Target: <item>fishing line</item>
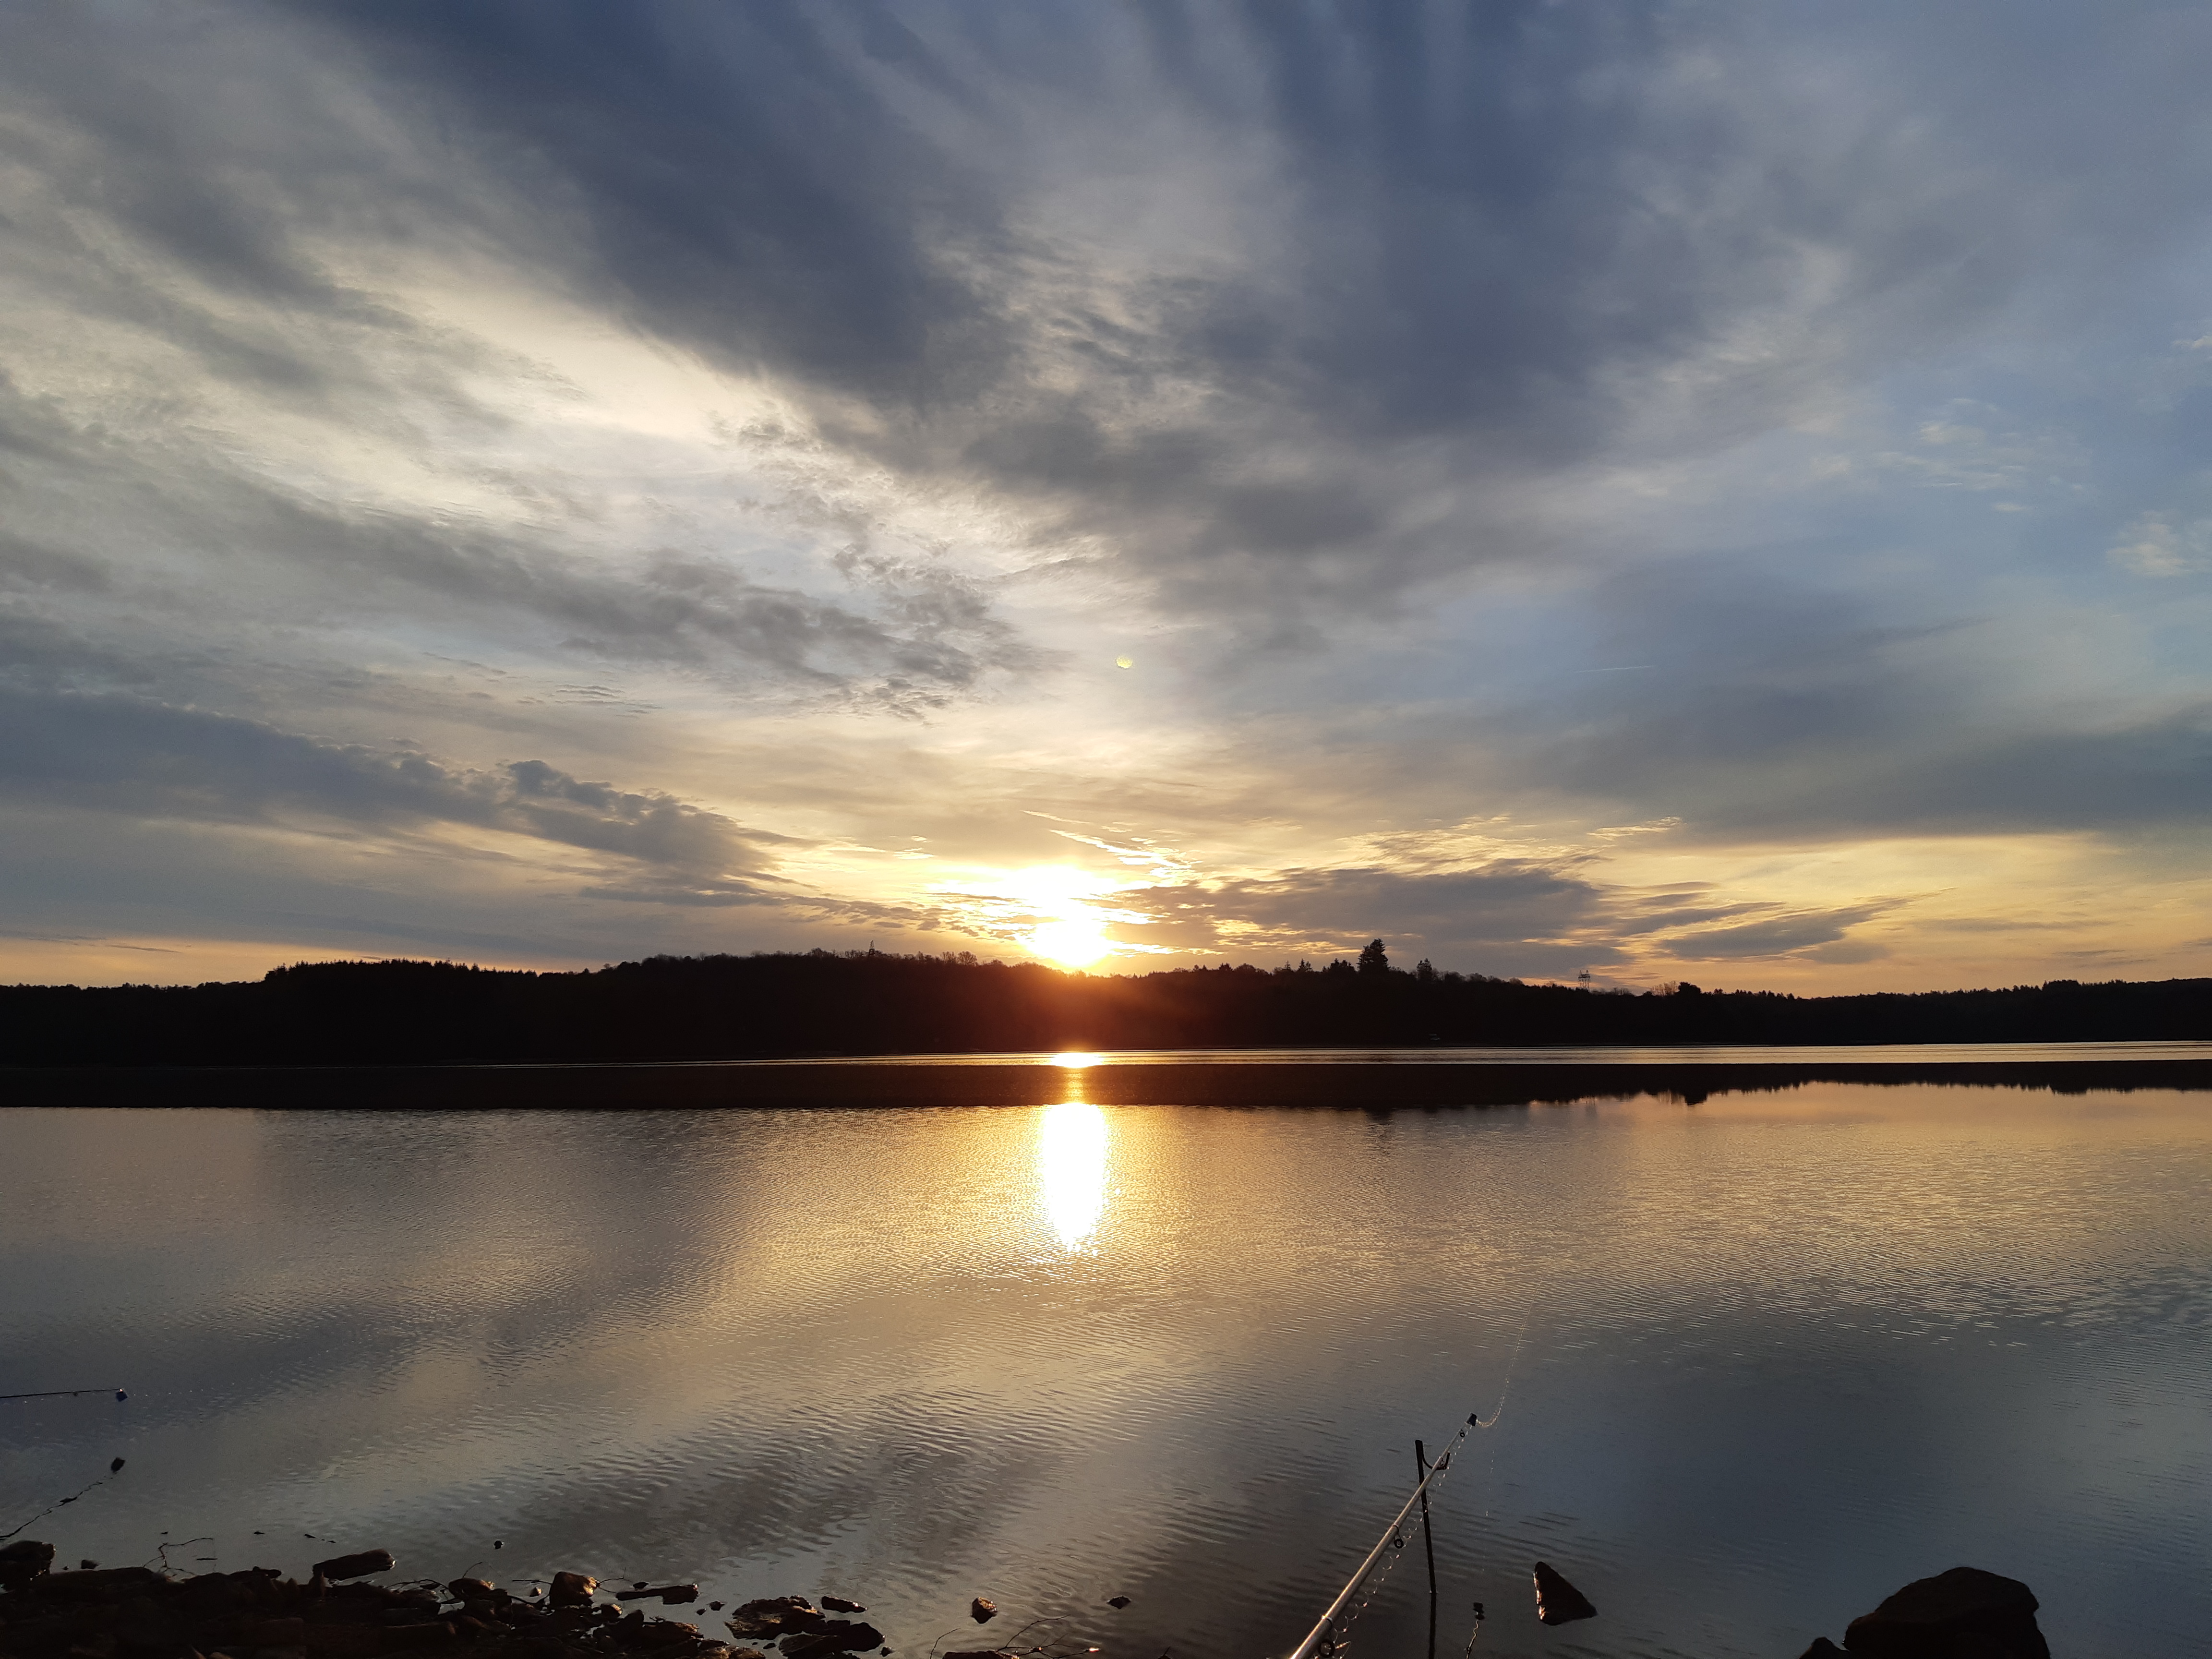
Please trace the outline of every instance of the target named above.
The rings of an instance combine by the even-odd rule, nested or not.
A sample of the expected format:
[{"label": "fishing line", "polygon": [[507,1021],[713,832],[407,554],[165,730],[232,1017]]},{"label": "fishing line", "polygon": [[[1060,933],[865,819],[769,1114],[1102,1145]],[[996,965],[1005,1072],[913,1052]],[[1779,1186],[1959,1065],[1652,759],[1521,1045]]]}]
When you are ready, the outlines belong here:
[{"label": "fishing line", "polygon": [[1418,1503],[1439,1486],[1477,1421],[1471,1414],[1406,1501],[1381,1538],[1320,1620],[1290,1656],[1290,1659],[1334,1659],[1350,1644],[1346,1635],[1374,1598],[1409,1540],[1406,1522]]},{"label": "fishing line", "polygon": [[1495,1426],[1504,1408],[1525,1337],[1529,1316],[1524,1308],[1513,1349],[1510,1356],[1499,1398],[1490,1419],[1486,1422],[1474,1419],[1476,1426],[1487,1430]]},{"label": "fishing line", "polygon": [[0,1542],[13,1538],[30,1526],[60,1508],[74,1503],[96,1488],[107,1483],[125,1466],[125,1459],[117,1455],[112,1461],[107,1474],[97,1479],[75,1494],[59,1500],[7,1533],[0,1533]]}]

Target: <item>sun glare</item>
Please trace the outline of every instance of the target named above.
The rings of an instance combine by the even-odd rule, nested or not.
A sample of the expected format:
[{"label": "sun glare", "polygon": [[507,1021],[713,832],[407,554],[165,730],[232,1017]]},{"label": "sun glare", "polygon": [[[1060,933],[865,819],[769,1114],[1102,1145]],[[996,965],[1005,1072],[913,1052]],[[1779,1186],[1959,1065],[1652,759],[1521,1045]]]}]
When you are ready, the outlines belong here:
[{"label": "sun glare", "polygon": [[1066,1250],[1079,1249],[1097,1231],[1104,1211],[1109,1133],[1104,1115],[1097,1105],[1073,1102],[1046,1107],[1040,1116],[1037,1155],[1040,1192],[1046,1218]]},{"label": "sun glare", "polygon": [[1115,905],[1117,893],[1139,883],[1068,864],[992,871],[979,869],[960,878],[933,884],[931,890],[947,898],[979,933],[1020,944],[1036,957],[1069,969],[1084,969],[1118,953],[1145,950],[1109,937],[1109,927],[1143,922],[1145,919]]},{"label": "sun glare", "polygon": [[1038,956],[1067,968],[1085,968],[1110,953],[1114,947],[1099,922],[1087,915],[1067,914],[1044,923],[1030,934],[1026,945]]}]

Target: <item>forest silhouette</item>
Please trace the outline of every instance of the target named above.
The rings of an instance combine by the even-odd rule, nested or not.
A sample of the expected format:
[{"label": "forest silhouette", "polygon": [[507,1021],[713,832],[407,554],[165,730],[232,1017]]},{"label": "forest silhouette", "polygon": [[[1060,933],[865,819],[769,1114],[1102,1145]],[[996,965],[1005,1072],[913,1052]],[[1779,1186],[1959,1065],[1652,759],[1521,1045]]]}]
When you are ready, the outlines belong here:
[{"label": "forest silhouette", "polygon": [[1035,963],[865,951],[658,957],[578,972],[512,971],[434,961],[336,961],[278,968],[260,980],[185,987],[0,987],[0,1066],[365,1065],[545,1061],[632,1061],[1110,1049],[1571,1045],[1971,1043],[2212,1038],[2212,979],[2087,983],[2067,980],[2010,988],[1816,997],[1681,985],[1643,994],[1392,966],[1379,939],[1351,961],[1321,965],[1193,967],[1135,975],[1087,975]]}]

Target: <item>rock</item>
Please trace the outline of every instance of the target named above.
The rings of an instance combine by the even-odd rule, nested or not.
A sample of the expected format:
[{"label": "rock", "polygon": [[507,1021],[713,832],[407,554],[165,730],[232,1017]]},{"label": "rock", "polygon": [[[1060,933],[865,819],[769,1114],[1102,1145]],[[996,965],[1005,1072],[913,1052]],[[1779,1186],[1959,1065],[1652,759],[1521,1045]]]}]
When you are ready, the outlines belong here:
[{"label": "rock", "polygon": [[992,1650],[966,1650],[949,1652],[940,1656],[940,1659],[1018,1659],[1018,1656],[1007,1651]]},{"label": "rock", "polygon": [[826,1621],[818,1632],[787,1638],[781,1645],[785,1659],[831,1659],[832,1656],[860,1652],[882,1645],[884,1636],[872,1625],[838,1620]]},{"label": "rock", "polygon": [[383,1626],[361,1623],[313,1623],[306,1626],[306,1645],[311,1655],[328,1655],[336,1659],[362,1659],[382,1650],[385,1631]]},{"label": "rock", "polygon": [[23,1539],[0,1547],[0,1589],[14,1589],[21,1588],[50,1570],[56,1553],[54,1545]]},{"label": "rock", "polygon": [[239,1639],[252,1647],[305,1647],[308,1641],[307,1626],[303,1620],[297,1617],[247,1621],[239,1626]]},{"label": "rock", "polygon": [[824,1610],[849,1613],[855,1613],[866,1611],[863,1604],[842,1597],[825,1595],[820,1598],[820,1605]]},{"label": "rock", "polygon": [[621,1645],[650,1647],[690,1641],[698,1636],[697,1626],[660,1620],[647,1621],[641,1609],[634,1609],[620,1619],[615,1626],[612,1639]]},{"label": "rock", "polygon": [[442,1620],[384,1626],[380,1633],[385,1650],[434,1648],[449,1644],[456,1639],[453,1626]]},{"label": "rock", "polygon": [[979,1596],[971,1601],[970,1613],[974,1620],[979,1624],[986,1623],[997,1615],[998,1610],[994,1603],[988,1600]]},{"label": "rock", "polygon": [[[138,1659],[174,1659],[180,1650],[190,1650],[185,1640],[191,1627],[174,1598],[145,1595],[133,1597],[120,1604],[112,1631],[116,1644]],[[304,1641],[304,1626],[298,1620],[269,1621],[264,1639],[255,1641],[257,1646],[295,1646]]]},{"label": "rock", "polygon": [[556,1573],[553,1579],[549,1600],[554,1607],[568,1607],[588,1604],[598,1586],[598,1581],[588,1575],[565,1571]]},{"label": "rock", "polygon": [[757,1649],[744,1647],[739,1647],[730,1650],[729,1659],[767,1659],[766,1655]]},{"label": "rock", "polygon": [[1108,1599],[1106,1605],[1117,1610],[1125,1608],[1131,1604],[1131,1598],[1125,1595],[1116,1595]]},{"label": "rock", "polygon": [[617,1592],[617,1599],[625,1601],[653,1597],[659,1597],[665,1605],[689,1604],[698,1598],[699,1587],[696,1584],[671,1584],[654,1587],[639,1583],[630,1589]]},{"label": "rock", "polygon": [[808,1632],[820,1629],[824,1622],[819,1611],[799,1596],[757,1599],[741,1604],[726,1625],[738,1637],[773,1637]]},{"label": "rock", "polygon": [[1849,1659],[1843,1650],[1838,1648],[1826,1637],[1816,1638],[1799,1659]]},{"label": "rock", "polygon": [[312,1572],[334,1583],[391,1571],[396,1566],[396,1560],[387,1550],[377,1549],[343,1556],[315,1564]]},{"label": "rock", "polygon": [[1843,1647],[1861,1659],[1953,1659],[1968,1654],[1974,1659],[2049,1659],[2049,1650],[2034,1618],[2039,1603],[2026,1583],[1978,1569],[1962,1566],[1908,1584],[1848,1626]]},{"label": "rock", "polygon": [[463,1577],[451,1581],[444,1587],[456,1598],[465,1601],[500,1599],[500,1594],[493,1584],[485,1580]]},{"label": "rock", "polygon": [[1533,1569],[1540,1621],[1550,1626],[1597,1616],[1595,1607],[1558,1571],[1540,1560]]},{"label": "rock", "polygon": [[131,1596],[167,1590],[169,1582],[154,1571],[143,1567],[124,1567],[47,1576],[40,1582],[39,1593],[45,1600],[73,1602],[121,1601]]},{"label": "rock", "polygon": [[88,1571],[97,1569],[99,1564],[95,1559],[85,1559],[80,1561],[79,1565],[80,1570]]}]

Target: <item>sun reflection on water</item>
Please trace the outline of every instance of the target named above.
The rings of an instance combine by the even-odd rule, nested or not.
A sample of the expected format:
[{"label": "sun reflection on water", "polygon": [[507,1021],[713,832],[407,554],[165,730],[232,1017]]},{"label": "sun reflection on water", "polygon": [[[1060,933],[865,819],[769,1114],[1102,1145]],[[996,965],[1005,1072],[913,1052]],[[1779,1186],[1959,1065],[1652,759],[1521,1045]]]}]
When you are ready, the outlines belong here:
[{"label": "sun reflection on water", "polygon": [[1039,1123],[1037,1155],[1040,1192],[1046,1216],[1065,1249],[1073,1251],[1083,1247],[1097,1231],[1104,1210],[1109,1133],[1105,1116],[1098,1107],[1077,1098],[1044,1108]]}]

